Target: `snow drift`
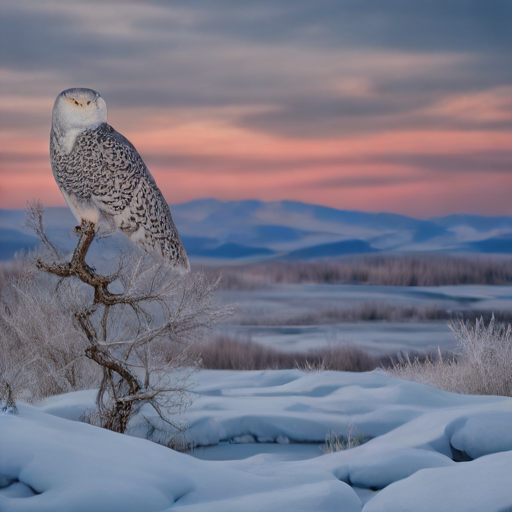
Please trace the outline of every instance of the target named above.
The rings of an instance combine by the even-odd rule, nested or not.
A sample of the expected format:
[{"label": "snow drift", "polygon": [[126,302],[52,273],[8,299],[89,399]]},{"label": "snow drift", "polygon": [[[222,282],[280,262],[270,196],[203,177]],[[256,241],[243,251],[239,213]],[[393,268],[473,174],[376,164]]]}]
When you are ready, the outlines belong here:
[{"label": "snow drift", "polygon": [[379,371],[363,374],[330,372],[314,373],[288,371],[200,371],[194,391],[199,396],[183,418],[189,423],[188,442],[201,446],[227,441],[234,450],[244,442],[267,443],[321,443],[329,431],[346,434],[352,423],[364,434],[377,436],[362,446],[325,455],[305,460],[292,460],[285,452],[263,453],[239,460],[203,461],[141,438],[150,436],[165,443],[165,427],[146,409],[130,425],[131,436],[116,434],[75,421],[84,409],[93,405],[94,392],[78,392],[49,399],[35,407],[19,403],[19,415],[0,414],[0,511],[135,511],[297,511],[346,511],[369,512],[432,511],[497,512],[512,509],[512,439],[509,431],[512,418],[512,398],[456,395],[387,376]]}]

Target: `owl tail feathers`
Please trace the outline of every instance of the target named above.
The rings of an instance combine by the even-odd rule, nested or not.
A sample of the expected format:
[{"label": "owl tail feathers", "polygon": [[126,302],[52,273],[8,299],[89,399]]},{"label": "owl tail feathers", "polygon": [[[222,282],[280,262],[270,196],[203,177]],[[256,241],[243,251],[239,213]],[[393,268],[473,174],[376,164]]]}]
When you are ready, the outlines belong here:
[{"label": "owl tail feathers", "polygon": [[178,235],[178,240],[173,240],[171,246],[160,247],[163,253],[163,257],[164,261],[168,261],[171,265],[175,271],[176,271],[180,274],[185,274],[190,272],[190,265],[187,253]]},{"label": "owl tail feathers", "polygon": [[164,264],[172,268],[172,270],[180,275],[183,275],[190,272],[190,265],[187,254],[183,246],[181,245],[178,250],[170,253],[164,252],[162,247],[157,246],[152,248],[145,247],[145,251],[157,257],[162,259]]},{"label": "owl tail feathers", "polygon": [[180,239],[170,241],[166,238],[149,237],[144,230],[138,229],[137,231],[129,232],[122,230],[134,244],[147,253],[161,260],[167,266],[172,267],[173,271],[181,275],[190,272],[190,265],[186,251]]},{"label": "owl tail feathers", "polygon": [[183,275],[190,272],[191,268],[190,269],[190,264],[187,256],[185,252],[184,251],[182,252],[180,260],[171,259],[170,262],[171,266],[172,266],[174,271],[175,271],[181,275]]},{"label": "owl tail feathers", "polygon": [[171,254],[164,253],[163,255],[160,247],[153,247],[143,246],[142,249],[149,254],[163,263],[165,267],[168,267],[171,271],[176,273],[180,275],[184,275],[190,272],[190,264],[186,253],[184,249],[180,252],[178,256]]}]

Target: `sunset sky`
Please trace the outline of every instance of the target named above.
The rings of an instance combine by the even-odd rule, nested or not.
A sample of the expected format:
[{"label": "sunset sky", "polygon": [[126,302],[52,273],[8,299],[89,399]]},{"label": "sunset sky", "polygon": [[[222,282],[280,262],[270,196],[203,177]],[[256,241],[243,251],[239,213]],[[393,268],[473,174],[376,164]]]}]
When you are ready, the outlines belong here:
[{"label": "sunset sky", "polygon": [[0,203],[2,208],[23,208],[27,200],[39,197],[46,206],[65,204],[51,173],[48,150],[52,103],[59,92],[70,87],[89,87],[101,93],[109,108],[109,123],[135,144],[170,204],[198,198],[279,200],[288,199],[353,210],[398,212],[422,218],[461,212],[512,216],[512,2],[504,0],[272,0],[174,0],[118,1],[3,0],[0,12],[1,87],[0,92]]}]

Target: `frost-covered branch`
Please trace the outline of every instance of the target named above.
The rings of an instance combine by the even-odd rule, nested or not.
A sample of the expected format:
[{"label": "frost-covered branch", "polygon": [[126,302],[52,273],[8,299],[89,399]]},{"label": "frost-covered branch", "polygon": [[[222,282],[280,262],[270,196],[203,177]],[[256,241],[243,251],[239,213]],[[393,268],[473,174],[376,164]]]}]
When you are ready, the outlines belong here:
[{"label": "frost-covered branch", "polygon": [[[11,305],[0,313],[0,327],[6,326],[17,344],[22,339],[27,353],[35,352],[39,355],[29,364],[41,367],[53,380],[52,387],[60,392],[79,388],[85,371],[99,388],[96,402],[98,411],[90,415],[89,420],[113,431],[125,432],[129,419],[147,403],[172,426],[169,415],[185,407],[190,401],[187,390],[187,380],[199,363],[197,352],[189,349],[229,311],[216,305],[215,293],[218,282],[210,282],[203,273],[179,275],[163,262],[148,256],[124,255],[117,272],[109,276],[102,275],[86,263],[86,256],[95,237],[96,227],[89,221],[74,229],[80,239],[70,258],[65,260],[47,235],[44,227],[42,206],[39,202],[27,209],[27,225],[32,226],[42,242],[46,252],[35,254],[21,277],[10,284]],[[30,347],[31,336],[36,347]],[[15,313],[21,309],[23,318]]]}]

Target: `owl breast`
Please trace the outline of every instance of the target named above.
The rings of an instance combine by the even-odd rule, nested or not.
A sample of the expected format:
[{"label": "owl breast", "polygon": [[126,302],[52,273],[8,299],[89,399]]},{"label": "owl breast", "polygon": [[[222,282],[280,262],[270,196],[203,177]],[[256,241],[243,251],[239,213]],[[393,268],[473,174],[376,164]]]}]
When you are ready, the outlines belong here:
[{"label": "owl breast", "polygon": [[139,180],[128,155],[123,155],[107,137],[110,131],[108,125],[102,125],[94,130],[85,131],[77,135],[71,151],[67,153],[61,150],[57,140],[53,136],[50,149],[52,170],[56,181],[68,205],[78,221],[84,219],[98,224],[103,218],[121,213],[131,201],[134,191],[137,187]]},{"label": "owl breast", "polygon": [[173,221],[169,207],[155,181],[136,150],[128,140],[104,122],[96,128],[78,133],[70,152],[66,152],[59,143],[58,137],[52,131],[51,144],[51,163],[55,179],[71,210],[79,222],[83,219],[88,220],[98,225],[108,224],[124,233],[133,242],[147,252],[157,254],[167,260],[174,266],[188,272],[189,266],[187,255]]}]

